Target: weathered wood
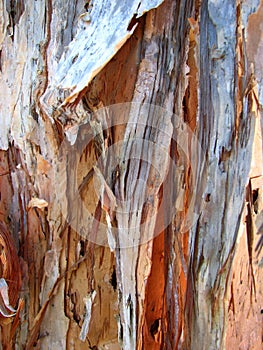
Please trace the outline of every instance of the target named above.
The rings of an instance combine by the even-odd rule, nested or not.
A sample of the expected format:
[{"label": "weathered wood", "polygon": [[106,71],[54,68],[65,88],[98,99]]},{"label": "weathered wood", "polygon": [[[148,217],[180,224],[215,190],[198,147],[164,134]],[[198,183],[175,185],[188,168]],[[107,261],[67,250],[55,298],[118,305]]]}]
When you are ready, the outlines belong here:
[{"label": "weathered wood", "polygon": [[[0,140],[0,218],[11,231],[0,237],[12,241],[12,253],[17,248],[19,259],[13,258],[21,272],[22,285],[18,296],[19,277],[14,291],[5,271],[0,271],[8,286],[11,309],[19,308],[20,320],[10,317],[10,324],[1,324],[3,348],[8,348],[12,338],[17,348],[66,349],[221,349],[233,347],[260,349],[261,336],[262,278],[260,274],[262,252],[255,253],[256,242],[255,233],[262,225],[262,144],[260,118],[262,114],[262,2],[251,0],[244,2],[159,0],[103,1],[30,1],[1,1],[0,6],[0,95],[1,117]],[[1,250],[1,263],[8,252],[8,245]],[[247,320],[248,328],[243,327],[242,321]]]}]

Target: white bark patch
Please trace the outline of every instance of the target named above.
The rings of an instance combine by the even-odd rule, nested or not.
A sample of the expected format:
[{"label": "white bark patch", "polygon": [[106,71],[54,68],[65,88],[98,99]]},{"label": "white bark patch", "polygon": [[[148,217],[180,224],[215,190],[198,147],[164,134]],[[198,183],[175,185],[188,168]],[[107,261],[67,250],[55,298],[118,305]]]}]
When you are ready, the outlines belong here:
[{"label": "white bark patch", "polygon": [[1,278],[0,281],[0,315],[5,318],[9,318],[14,316],[16,314],[16,310],[10,305],[9,301],[8,290],[8,286],[4,278]]},{"label": "white bark patch", "polygon": [[114,253],[116,246],[116,241],[112,232],[112,228],[110,216],[107,211],[106,213],[106,221],[108,226],[107,231],[107,235],[109,247],[112,253],[113,251]]},{"label": "white bark patch", "polygon": [[121,48],[136,28],[136,24],[129,28],[132,19],[138,18],[148,11],[159,6],[164,0],[141,1],[137,0],[113,1],[106,0],[102,1],[95,1],[89,13],[83,14],[79,17],[79,28],[76,36],[70,44],[68,49],[62,57],[57,68],[57,72],[50,79],[50,85],[45,95],[44,104],[48,103],[50,96],[53,102],[57,99],[51,96],[60,88],[66,92],[67,97],[61,100],[63,104],[73,103],[79,94],[103,68]]},{"label": "white bark patch", "polygon": [[84,320],[79,337],[80,340],[84,342],[88,333],[89,329],[90,320],[91,320],[92,305],[94,301],[96,295],[96,291],[94,290],[90,295],[85,298],[84,299],[86,311],[86,314]]}]

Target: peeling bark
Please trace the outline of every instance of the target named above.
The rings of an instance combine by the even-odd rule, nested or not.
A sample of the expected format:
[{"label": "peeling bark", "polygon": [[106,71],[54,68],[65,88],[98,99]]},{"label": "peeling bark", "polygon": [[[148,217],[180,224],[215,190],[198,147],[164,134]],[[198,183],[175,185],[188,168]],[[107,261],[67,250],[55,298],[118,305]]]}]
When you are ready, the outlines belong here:
[{"label": "peeling bark", "polygon": [[262,237],[255,234],[262,233],[262,5],[258,0],[221,2],[211,1],[97,1],[2,1],[0,5],[0,103],[1,107],[0,152],[0,310],[1,342],[3,348],[34,349],[218,349],[239,348],[260,349],[262,345],[262,278],[260,272],[262,261]]}]

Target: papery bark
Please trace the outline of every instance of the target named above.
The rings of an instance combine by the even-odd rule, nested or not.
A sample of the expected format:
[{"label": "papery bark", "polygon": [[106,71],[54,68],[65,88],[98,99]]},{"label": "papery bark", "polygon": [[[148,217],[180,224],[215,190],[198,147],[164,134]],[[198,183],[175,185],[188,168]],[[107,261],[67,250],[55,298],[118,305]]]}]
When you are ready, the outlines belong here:
[{"label": "papery bark", "polygon": [[2,326],[2,347],[53,349],[218,349],[239,348],[260,349],[262,345],[262,252],[256,236],[262,229],[262,22],[263,4],[259,0],[239,1],[136,1],[52,1],[2,1],[0,5],[0,95],[1,117],[0,140],[0,209],[1,277],[7,282],[10,306],[19,313],[10,317],[10,324]]}]

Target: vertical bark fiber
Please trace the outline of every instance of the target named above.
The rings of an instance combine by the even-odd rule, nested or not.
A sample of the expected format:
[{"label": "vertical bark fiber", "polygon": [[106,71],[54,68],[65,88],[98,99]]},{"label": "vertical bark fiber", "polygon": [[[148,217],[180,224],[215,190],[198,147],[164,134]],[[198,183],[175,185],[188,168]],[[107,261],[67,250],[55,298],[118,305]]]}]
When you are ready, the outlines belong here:
[{"label": "vertical bark fiber", "polygon": [[262,238],[258,241],[255,233],[262,233],[262,63],[263,2],[258,0],[238,1],[170,0],[138,1],[28,0],[0,2],[0,104],[1,108],[0,157],[0,313],[1,343],[3,349],[180,349],[207,350],[235,348],[258,350],[262,348]]}]

